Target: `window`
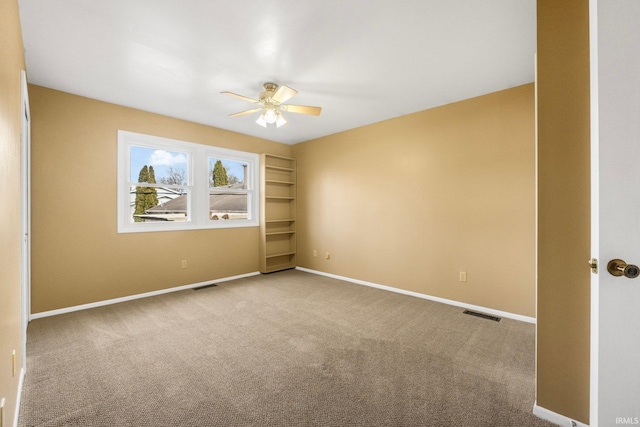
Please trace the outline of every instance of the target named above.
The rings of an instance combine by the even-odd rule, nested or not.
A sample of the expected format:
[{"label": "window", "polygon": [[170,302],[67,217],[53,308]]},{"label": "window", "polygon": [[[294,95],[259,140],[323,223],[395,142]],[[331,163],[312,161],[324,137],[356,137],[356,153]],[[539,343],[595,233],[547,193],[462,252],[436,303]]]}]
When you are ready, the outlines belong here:
[{"label": "window", "polygon": [[258,226],[258,154],[250,153],[123,131],[118,131],[118,233]]}]

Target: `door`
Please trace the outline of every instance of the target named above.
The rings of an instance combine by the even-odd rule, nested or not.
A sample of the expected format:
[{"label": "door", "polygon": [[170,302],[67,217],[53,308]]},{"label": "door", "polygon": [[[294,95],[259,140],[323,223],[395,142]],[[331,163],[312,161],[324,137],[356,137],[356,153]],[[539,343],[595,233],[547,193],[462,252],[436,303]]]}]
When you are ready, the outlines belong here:
[{"label": "door", "polygon": [[21,77],[21,164],[21,234],[22,238],[21,245],[21,301],[22,365],[23,372],[26,371],[26,335],[30,312],[30,212],[30,113],[27,86],[26,74],[23,70]]},{"label": "door", "polygon": [[607,262],[619,258],[630,264],[640,264],[640,24],[640,0],[590,0],[591,29],[592,117],[592,253],[599,261],[599,274],[592,274],[591,369],[591,426],[640,425],[640,278],[615,277],[607,271]]}]

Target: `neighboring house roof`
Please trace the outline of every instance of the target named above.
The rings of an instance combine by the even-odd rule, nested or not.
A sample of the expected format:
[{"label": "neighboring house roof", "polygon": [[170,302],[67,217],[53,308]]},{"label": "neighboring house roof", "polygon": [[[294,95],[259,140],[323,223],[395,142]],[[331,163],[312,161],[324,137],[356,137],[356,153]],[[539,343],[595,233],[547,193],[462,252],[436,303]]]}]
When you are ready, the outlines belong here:
[{"label": "neighboring house roof", "polygon": [[[173,199],[182,195],[180,191],[169,188],[163,187],[157,187],[156,190],[157,190],[158,200],[162,203],[167,200]],[[135,206],[136,195],[137,195],[135,187],[130,188],[130,206]]]},{"label": "neighboring house roof", "polygon": [[[165,194],[169,196],[173,195],[178,196],[182,194],[179,190],[177,190],[165,187],[156,187],[157,192],[160,196],[160,194]],[[129,189],[131,194],[136,194],[136,188],[137,187],[133,186]]]},{"label": "neighboring house roof", "polygon": [[[227,212],[247,212],[247,193],[216,193],[215,190],[210,193],[210,212],[222,213]],[[187,213],[187,195],[182,195],[163,204],[149,209],[145,212],[150,213]]]}]

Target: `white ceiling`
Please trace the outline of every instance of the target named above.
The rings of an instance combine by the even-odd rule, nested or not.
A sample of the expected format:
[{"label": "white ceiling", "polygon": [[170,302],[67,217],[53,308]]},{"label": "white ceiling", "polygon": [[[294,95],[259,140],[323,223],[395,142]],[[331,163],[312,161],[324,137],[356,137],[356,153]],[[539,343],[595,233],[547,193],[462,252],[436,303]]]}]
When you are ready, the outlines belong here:
[{"label": "white ceiling", "polygon": [[[536,48],[536,0],[264,0],[19,0],[29,82],[79,95],[285,143],[292,144],[534,81],[534,55]],[[227,115],[253,107],[249,103],[219,94],[227,90],[256,99],[264,82],[274,82],[300,91],[289,103],[323,107],[320,117],[286,113],[288,126],[263,128],[254,123],[258,114],[234,118]]]}]

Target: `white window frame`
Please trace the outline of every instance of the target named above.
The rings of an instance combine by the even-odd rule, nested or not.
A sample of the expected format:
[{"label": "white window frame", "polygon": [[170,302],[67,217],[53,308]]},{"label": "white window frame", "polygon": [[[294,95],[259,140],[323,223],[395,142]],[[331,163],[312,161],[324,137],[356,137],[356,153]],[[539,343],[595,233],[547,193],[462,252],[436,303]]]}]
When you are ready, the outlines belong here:
[{"label": "white window frame", "polygon": [[[259,226],[259,155],[257,154],[183,141],[173,139],[118,130],[117,165],[117,233],[126,233],[228,228]],[[136,183],[131,182],[130,159],[130,150],[132,146],[152,148],[184,153],[188,156],[188,187],[191,191],[187,209],[188,213],[188,221],[136,222],[131,221],[130,200],[130,187]],[[226,220],[210,220],[209,215],[209,157],[214,157],[247,163],[246,189],[236,191],[247,192],[247,211],[248,219]]]}]

